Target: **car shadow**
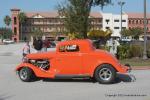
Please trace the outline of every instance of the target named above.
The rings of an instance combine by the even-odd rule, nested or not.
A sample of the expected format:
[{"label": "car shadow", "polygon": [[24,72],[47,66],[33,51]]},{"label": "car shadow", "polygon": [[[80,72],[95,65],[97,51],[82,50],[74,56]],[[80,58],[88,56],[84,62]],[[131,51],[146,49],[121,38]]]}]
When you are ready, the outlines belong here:
[{"label": "car shadow", "polygon": [[45,78],[41,80],[44,82],[73,82],[86,83],[96,83],[96,81],[92,79],[53,79]]},{"label": "car shadow", "polygon": [[[57,79],[43,78],[35,78],[37,79],[30,81],[32,82],[41,81],[42,80],[44,82],[72,82],[87,83],[98,83],[95,79],[89,78],[84,78],[86,79],[81,78],[69,79]],[[117,73],[116,79],[115,82],[111,83],[112,84],[116,84],[122,82],[135,82],[136,80],[135,76],[131,74],[123,74]]]},{"label": "car shadow", "polygon": [[130,74],[121,74],[119,73],[117,74],[116,83],[125,82],[135,82],[136,81],[136,77],[134,75]]},{"label": "car shadow", "polygon": [[[40,79],[44,82],[73,82],[86,83],[97,83],[97,81],[93,79],[89,78],[85,79],[55,79],[43,78],[45,79]],[[112,84],[116,84],[122,82],[135,82],[136,80],[135,76],[131,74],[117,74],[117,77],[114,83]]]}]

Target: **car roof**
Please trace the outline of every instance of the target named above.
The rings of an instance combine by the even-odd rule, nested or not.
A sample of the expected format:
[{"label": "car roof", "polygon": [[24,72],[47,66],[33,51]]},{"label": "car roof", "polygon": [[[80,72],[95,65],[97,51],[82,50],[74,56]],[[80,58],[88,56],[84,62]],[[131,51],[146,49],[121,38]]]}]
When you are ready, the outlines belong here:
[{"label": "car roof", "polygon": [[72,45],[77,44],[75,45],[80,45],[81,52],[82,51],[90,51],[94,49],[92,45],[92,41],[88,39],[78,39],[74,40],[69,40],[58,43],[57,47],[64,45]]},{"label": "car roof", "polygon": [[74,40],[71,40],[63,41],[59,43],[58,44],[58,45],[62,45],[73,44],[83,44],[87,43],[85,44],[89,43],[87,44],[91,43],[91,40],[87,39],[78,39]]}]

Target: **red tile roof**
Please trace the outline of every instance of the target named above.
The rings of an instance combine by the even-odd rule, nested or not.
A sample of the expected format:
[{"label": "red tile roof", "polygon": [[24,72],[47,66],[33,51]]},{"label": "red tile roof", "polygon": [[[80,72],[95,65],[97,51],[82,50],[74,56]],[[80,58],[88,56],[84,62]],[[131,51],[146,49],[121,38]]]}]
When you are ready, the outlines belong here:
[{"label": "red tile roof", "polygon": [[[40,15],[46,18],[54,18],[60,15],[56,12],[58,11],[52,11],[50,12],[26,12],[26,16],[30,18],[39,14]],[[102,16],[100,12],[91,12],[90,15],[91,17],[98,18],[102,18]]]},{"label": "red tile roof", "polygon": [[26,16],[30,18],[37,15],[38,14],[46,18],[53,18],[58,16],[58,13],[56,12],[50,11],[52,12],[28,12],[27,11]]},{"label": "red tile roof", "polygon": [[[144,18],[144,14],[142,13],[126,13],[128,16],[128,18]],[[150,18],[150,13],[147,13],[147,18]]]},{"label": "red tile roof", "polygon": [[98,18],[102,18],[102,16],[100,12],[91,12],[90,15],[91,17]]}]

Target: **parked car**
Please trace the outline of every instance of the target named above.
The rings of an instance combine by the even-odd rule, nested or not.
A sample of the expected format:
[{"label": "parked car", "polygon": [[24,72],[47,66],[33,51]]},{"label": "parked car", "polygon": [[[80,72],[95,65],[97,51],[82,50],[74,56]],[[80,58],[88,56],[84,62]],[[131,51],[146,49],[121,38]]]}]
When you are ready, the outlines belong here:
[{"label": "parked car", "polygon": [[4,38],[3,43],[9,44],[14,43],[14,41],[9,39],[5,39]]},{"label": "parked car", "polygon": [[67,78],[86,78],[84,77],[94,78],[99,82],[105,84],[114,82],[117,73],[126,73],[131,69],[127,66],[121,65],[117,59],[114,56],[107,52],[102,50],[98,50],[94,48],[91,41],[87,39],[83,40],[72,40],[61,42],[59,42],[56,48],[56,51],[51,51],[47,52],[39,53],[28,54],[26,57],[26,60],[19,65],[17,66],[16,70],[19,76],[22,81],[27,82],[32,81],[33,77],[48,78],[54,79]]}]

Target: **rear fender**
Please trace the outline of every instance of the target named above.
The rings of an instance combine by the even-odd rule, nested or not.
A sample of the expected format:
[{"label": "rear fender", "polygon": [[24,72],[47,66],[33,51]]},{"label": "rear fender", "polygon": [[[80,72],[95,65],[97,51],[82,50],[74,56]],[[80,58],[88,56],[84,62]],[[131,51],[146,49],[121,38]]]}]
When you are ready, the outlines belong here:
[{"label": "rear fender", "polygon": [[128,67],[118,64],[116,64],[108,62],[98,62],[98,64],[94,65],[96,67],[92,67],[94,68],[90,71],[93,71],[91,73],[91,77],[93,77],[95,71],[97,67],[98,67],[103,64],[108,64],[112,66],[116,71],[116,72],[123,73],[127,73],[128,71]]},{"label": "rear fender", "polygon": [[37,77],[51,78],[54,78],[55,74],[53,73],[51,73],[48,71],[43,70],[38,67],[28,63],[20,63],[22,64],[18,65],[16,69],[15,70],[15,71],[19,71],[20,69],[24,67],[28,67],[28,68],[32,69],[32,70]]}]

